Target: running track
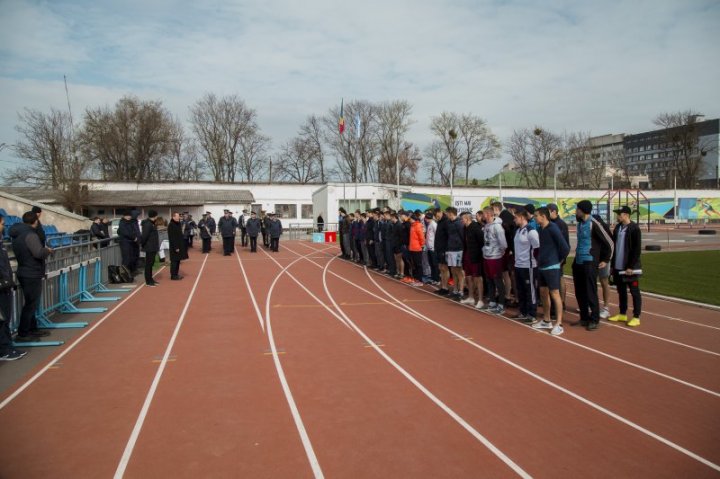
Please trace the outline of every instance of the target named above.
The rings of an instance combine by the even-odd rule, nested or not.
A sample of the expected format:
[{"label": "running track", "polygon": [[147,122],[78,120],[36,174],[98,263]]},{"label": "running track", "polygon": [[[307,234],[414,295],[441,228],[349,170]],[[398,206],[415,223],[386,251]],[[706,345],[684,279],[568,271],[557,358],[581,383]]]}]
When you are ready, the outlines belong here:
[{"label": "running track", "polygon": [[[104,315],[99,315],[77,339],[58,349],[55,358],[6,392],[0,407],[0,478],[133,477],[244,477],[412,478],[544,477],[720,477],[720,312],[646,297],[643,324],[637,331],[606,323],[594,334],[568,325],[562,338],[553,338],[507,318],[486,314],[407,286],[337,258],[335,246],[285,241],[279,253],[241,251],[233,257],[223,257],[217,250],[206,256],[196,253],[182,267],[183,281],[171,282],[165,269],[158,272],[159,288],[140,287]],[[570,287],[569,304],[575,309]]]}]

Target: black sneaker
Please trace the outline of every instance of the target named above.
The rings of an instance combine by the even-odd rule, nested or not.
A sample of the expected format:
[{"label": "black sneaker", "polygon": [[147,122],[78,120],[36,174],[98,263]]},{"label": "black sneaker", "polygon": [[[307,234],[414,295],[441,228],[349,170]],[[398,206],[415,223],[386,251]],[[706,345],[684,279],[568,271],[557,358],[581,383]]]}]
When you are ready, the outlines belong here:
[{"label": "black sneaker", "polygon": [[155,283],[146,283],[146,286],[149,287],[155,287],[158,285]]},{"label": "black sneaker", "polygon": [[14,361],[20,359],[26,355],[27,355],[27,352],[18,350],[16,349],[11,349],[11,350],[1,355],[0,356],[0,361]]},{"label": "black sneaker", "polygon": [[49,331],[37,330],[31,330],[29,334],[32,337],[45,337],[50,336],[50,332]]},{"label": "black sneaker", "polygon": [[597,330],[599,326],[599,322],[597,322],[593,321],[588,323],[586,328],[588,331],[592,331]]},{"label": "black sneaker", "polygon": [[181,280],[183,279],[183,276],[181,276],[177,275],[179,276],[171,276],[171,280],[176,280],[174,281]]},{"label": "black sneaker", "polygon": [[435,291],[435,294],[443,296],[445,296],[449,295],[449,291],[447,289],[443,288],[442,288]]}]

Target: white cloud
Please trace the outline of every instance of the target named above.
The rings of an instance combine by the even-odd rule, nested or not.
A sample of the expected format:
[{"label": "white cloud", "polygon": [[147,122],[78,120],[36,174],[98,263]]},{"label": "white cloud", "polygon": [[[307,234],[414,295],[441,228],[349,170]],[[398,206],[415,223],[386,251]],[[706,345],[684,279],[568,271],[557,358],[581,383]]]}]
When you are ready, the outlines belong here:
[{"label": "white cloud", "polygon": [[[342,97],[375,100],[406,99],[414,105],[415,122],[410,139],[422,145],[429,141],[428,119],[444,110],[470,112],[483,116],[503,139],[514,129],[539,124],[555,130],[581,130],[599,134],[650,129],[652,116],[660,112],[694,107],[710,117],[719,116],[717,24],[720,14],[717,2],[648,2],[493,1],[370,0],[366,2],[292,1],[187,2],[134,0],[110,5],[83,1],[48,4],[16,1],[0,3],[0,18],[0,63],[3,109],[0,113],[0,142],[11,137],[17,109],[41,104],[49,97],[65,100],[61,74],[68,71],[75,110],[85,105],[112,103],[125,92],[162,100],[175,114],[185,119],[188,106],[205,92],[237,93],[259,112],[261,125],[277,145],[289,138],[308,114],[324,112]],[[479,176],[491,174],[486,167]]]}]

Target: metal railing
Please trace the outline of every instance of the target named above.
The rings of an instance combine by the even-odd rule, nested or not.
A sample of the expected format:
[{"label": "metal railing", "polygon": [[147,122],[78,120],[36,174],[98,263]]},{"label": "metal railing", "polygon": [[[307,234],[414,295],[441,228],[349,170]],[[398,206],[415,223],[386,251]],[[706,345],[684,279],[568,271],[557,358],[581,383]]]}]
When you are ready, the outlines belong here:
[{"label": "metal railing", "polygon": [[[108,265],[121,265],[122,259],[119,244],[116,237],[110,239],[96,240],[72,241],[69,245],[57,247],[46,261],[46,274],[42,281],[42,297],[36,315],[39,329],[84,328],[88,323],[83,321],[69,322],[54,322],[54,317],[59,314],[101,313],[107,311],[107,307],[81,307],[81,303],[118,301],[121,296],[94,296],[99,293],[128,293],[131,288],[110,289],[106,286],[108,282]],[[13,316],[10,322],[11,333],[14,335],[17,331],[21,310],[23,306],[23,296],[20,287],[13,292],[14,298]],[[53,346],[63,344],[63,341],[38,341],[38,342],[18,344],[22,347],[35,346]],[[160,230],[159,234],[161,242],[168,237],[166,230]],[[87,235],[67,235],[77,237]]]},{"label": "metal railing", "polygon": [[331,231],[337,231],[338,223],[323,223],[319,229],[317,222],[310,225],[306,223],[290,223],[286,231],[288,234],[288,239],[293,240],[311,240],[313,233]]}]

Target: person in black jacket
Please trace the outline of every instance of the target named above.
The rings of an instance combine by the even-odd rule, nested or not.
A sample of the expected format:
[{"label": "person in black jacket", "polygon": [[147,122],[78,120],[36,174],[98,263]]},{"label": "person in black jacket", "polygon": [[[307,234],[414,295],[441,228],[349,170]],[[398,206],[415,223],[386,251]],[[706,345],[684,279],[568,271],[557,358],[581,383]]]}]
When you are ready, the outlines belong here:
[{"label": "person in black jacket", "polygon": [[215,221],[210,211],[206,212],[206,225],[211,236],[215,236],[217,226]]},{"label": "person in black jacket", "polygon": [[366,262],[368,267],[376,268],[378,263],[375,253],[375,229],[377,224],[373,210],[367,210],[366,213],[367,220],[365,223],[365,239],[367,255]]},{"label": "person in black jacket", "polygon": [[172,214],[172,218],[168,225],[168,236],[171,265],[171,280],[180,280],[184,277],[179,275],[180,262],[183,260],[188,259],[186,244],[183,236],[179,213],[176,212]]},{"label": "person in black jacket", "polygon": [[37,232],[39,222],[35,213],[27,212],[22,216],[22,222],[13,226],[10,231],[13,249],[18,265],[16,274],[22,290],[24,302],[20,317],[16,342],[32,342],[38,337],[48,336],[49,332],[38,330],[36,314],[42,292],[42,280],[45,274],[45,259],[54,251],[50,248],[43,246]]},{"label": "person in black jacket", "polygon": [[141,244],[142,248],[145,253],[145,261],[144,274],[145,282],[147,286],[153,287],[160,284],[153,279],[152,271],[156,256],[159,251],[160,244],[158,232],[155,223],[158,213],[154,210],[148,210],[148,217],[142,221],[141,230]]},{"label": "person in black jacket", "polygon": [[382,226],[383,246],[384,257],[386,266],[386,274],[392,277],[397,274],[396,265],[394,257],[394,238],[392,217],[393,213],[389,210],[383,213],[384,218],[384,222]]},{"label": "person in black jacket", "polygon": [[[630,220],[632,212],[627,205],[613,211],[618,215],[618,223],[613,232],[614,252],[611,264],[613,275],[619,298],[619,314],[607,319],[616,322],[620,321],[627,322],[628,326],[635,327],[640,325],[640,318],[642,302],[639,286],[639,277],[642,273],[640,257],[642,248],[641,241],[641,231],[638,225]],[[633,302],[633,315],[629,322],[627,316],[628,302],[627,293],[629,287]]]},{"label": "person in black jacket", "polygon": [[208,254],[211,250],[211,234],[208,226],[207,213],[202,215],[201,219],[198,224],[199,233],[202,243],[202,254]]},{"label": "person in black jacket", "polygon": [[102,217],[100,225],[102,231],[106,240],[105,240],[101,243],[101,247],[105,247],[109,246],[110,242],[110,222],[106,217]]},{"label": "person in black jacket", "polygon": [[270,244],[269,230],[271,219],[269,215],[266,212],[261,219],[261,233],[263,241],[263,246],[267,248]]},{"label": "person in black jacket", "polygon": [[391,216],[392,227],[391,231],[392,239],[392,244],[393,260],[395,264],[395,278],[400,279],[404,279],[405,268],[402,256],[402,245],[404,233],[403,221],[401,220],[399,215],[396,213]]},{"label": "person in black jacket", "polygon": [[218,229],[223,241],[223,250],[224,256],[231,256],[234,250],[234,245],[237,226],[237,222],[229,210],[224,210],[224,216],[218,221]]},{"label": "person in black jacket", "polygon": [[482,249],[484,245],[484,234],[482,226],[478,223],[473,221],[472,214],[468,212],[461,213],[461,219],[464,225],[463,267],[466,279],[465,283],[469,292],[468,297],[462,300],[461,303],[471,305],[479,309],[484,306],[483,295],[482,262],[483,263]]},{"label": "person in black jacket", "polygon": [[139,260],[141,234],[139,217],[141,213],[137,210],[132,210],[131,212],[132,226],[134,230],[136,241],[131,243],[132,259],[132,267],[130,270],[133,275],[137,274],[137,268]]},{"label": "person in black jacket", "polygon": [[599,221],[592,216],[592,203],[588,200],[581,200],[576,207],[577,231],[577,239],[576,252],[572,268],[574,285],[580,312],[580,324],[586,327],[588,331],[597,330],[599,323],[599,308],[597,290],[597,283],[598,269],[603,269],[613,256],[613,241]]},{"label": "person in black jacket", "polygon": [[434,248],[440,276],[440,287],[435,293],[445,296],[449,294],[448,284],[450,275],[449,269],[447,265],[446,255],[448,239],[448,217],[441,208],[435,208],[434,213],[437,226],[435,236]]},{"label": "person in black jacket", "polygon": [[250,246],[250,252],[257,253],[257,238],[261,228],[261,224],[259,220],[255,211],[250,212],[250,219],[247,220],[246,225],[246,229],[249,240]]},{"label": "person in black jacket", "polygon": [[134,247],[138,242],[138,237],[131,215],[129,211],[124,211],[121,219],[119,222],[117,233],[121,252],[122,263],[131,273],[134,272],[135,266]]},{"label": "person in black jacket", "polygon": [[[100,240],[105,239],[104,232],[102,227],[100,217],[94,217],[91,226],[90,230],[92,235],[92,239],[96,240]],[[94,245],[97,248],[101,247],[102,241]]]},{"label": "person in black jacket", "polygon": [[[550,213],[550,220],[559,227],[562,235],[568,245],[570,245],[569,230],[567,224],[560,216],[558,206],[551,202],[547,207]],[[560,284],[560,294],[563,306],[566,304],[566,292],[567,290],[565,281],[563,277],[561,277]],[[567,258],[564,258],[561,264],[561,270],[564,270],[564,266]],[[553,304],[551,314],[554,318],[556,315]]]},{"label": "person in black jacket", "polygon": [[36,229],[39,238],[42,246],[45,247],[46,245],[46,234],[43,227],[41,220],[42,213],[42,209],[38,206],[32,206],[31,212],[36,214],[38,221],[38,225]]},{"label": "person in black jacket", "polygon": [[268,228],[268,232],[270,237],[270,241],[271,251],[275,252],[279,252],[279,239],[282,234],[283,230],[281,222],[279,218],[274,213],[270,213],[271,219]]},{"label": "person in black jacket", "polygon": [[323,232],[324,228],[324,219],[321,213],[320,215],[318,215],[316,222],[317,228],[317,232]]},{"label": "person in black jacket", "polygon": [[[12,292],[15,287],[13,280],[13,272],[7,251],[0,240],[0,361],[11,361],[19,359],[26,355],[26,352],[18,350],[13,347],[10,328],[10,323],[13,317],[13,296]],[[5,226],[4,217],[0,214],[0,238],[2,238]]]},{"label": "person in black jacket", "polygon": [[445,211],[448,217],[448,224],[447,229],[448,235],[446,257],[447,264],[454,281],[454,287],[455,291],[448,294],[449,297],[458,301],[463,300],[463,295],[465,276],[463,269],[462,260],[463,252],[464,226],[462,222],[457,216],[457,209],[454,207],[447,207]]}]

